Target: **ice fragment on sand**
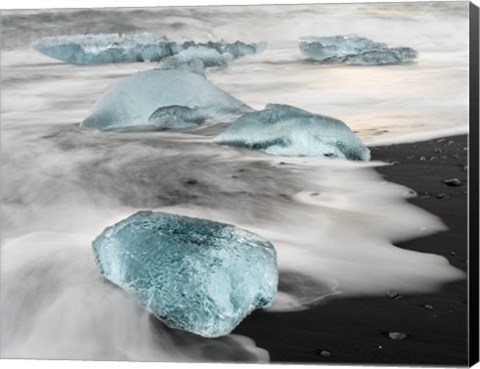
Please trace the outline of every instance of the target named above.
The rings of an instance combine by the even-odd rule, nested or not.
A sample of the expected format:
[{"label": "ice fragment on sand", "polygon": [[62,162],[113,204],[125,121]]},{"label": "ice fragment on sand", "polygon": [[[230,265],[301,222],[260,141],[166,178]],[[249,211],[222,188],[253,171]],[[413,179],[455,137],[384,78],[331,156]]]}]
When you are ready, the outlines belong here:
[{"label": "ice fragment on sand", "polygon": [[368,149],[342,121],[321,115],[311,113],[289,105],[270,104],[263,110],[244,114],[234,122],[222,133],[215,139],[217,143],[263,151],[269,154],[284,156],[320,156],[334,158],[341,158],[353,160],[370,160],[370,153]]},{"label": "ice fragment on sand", "polygon": [[357,36],[333,36],[331,37],[310,37],[302,38],[299,44],[300,51],[310,59],[327,63],[340,63],[362,65],[373,65],[396,64],[413,60],[417,58],[417,52],[413,49],[408,47],[390,48],[385,43],[378,43],[366,38]]},{"label": "ice fragment on sand", "polygon": [[275,250],[269,242],[254,234],[234,226],[201,219],[159,212],[141,211],[106,229],[93,241],[93,249],[98,270],[101,274],[133,296],[168,326],[188,331],[207,337],[216,337],[228,334],[253,310],[271,305],[277,289],[278,275]]},{"label": "ice fragment on sand", "polygon": [[72,64],[95,64],[128,62],[149,61],[158,61],[165,57],[173,55],[178,52],[178,44],[163,37],[157,37],[147,33],[130,36],[115,34],[81,34],[42,38],[33,43],[32,47],[42,53],[53,58]]},{"label": "ice fragment on sand", "polygon": [[238,41],[233,43],[217,42],[198,43],[191,41],[180,43],[170,40],[164,37],[160,37],[147,33],[129,36],[116,34],[77,34],[43,38],[36,41],[32,44],[33,48],[42,53],[53,58],[72,64],[94,64],[149,61],[158,61],[177,54],[192,47],[208,48],[222,54],[230,54],[234,59],[263,51],[265,43],[255,43],[249,44]]},{"label": "ice fragment on sand", "polygon": [[[156,124],[149,119],[158,109],[174,106],[183,106],[182,117],[179,122],[186,121],[185,112],[189,109],[201,109],[203,116],[213,119],[232,119],[251,110],[248,106],[216,87],[203,77],[185,70],[150,70],[135,74],[121,81],[101,96],[94,105],[89,115],[82,123],[82,127],[104,130],[123,128],[150,127]],[[174,121],[161,128],[177,128]],[[182,122],[181,127],[186,126]]]}]

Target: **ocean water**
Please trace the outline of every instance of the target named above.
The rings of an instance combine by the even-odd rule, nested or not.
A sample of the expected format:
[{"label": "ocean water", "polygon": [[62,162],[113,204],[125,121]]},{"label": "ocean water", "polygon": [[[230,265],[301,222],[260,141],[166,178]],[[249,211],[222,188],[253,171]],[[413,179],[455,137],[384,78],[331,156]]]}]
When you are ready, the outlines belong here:
[{"label": "ocean water", "polygon": [[[434,292],[444,283],[465,277],[440,256],[399,249],[394,243],[447,229],[441,219],[405,201],[416,193],[403,186],[385,181],[375,170],[381,162],[360,163],[318,158],[282,158],[213,144],[214,131],[181,132],[101,132],[82,130],[78,127],[98,97],[112,85],[135,72],[155,68],[155,63],[143,63],[72,66],[47,57],[30,48],[31,43],[41,37],[79,33],[151,33],[176,40],[268,42],[265,52],[238,60],[225,69],[207,71],[208,80],[257,110],[269,103],[284,103],[343,120],[370,146],[411,141],[468,131],[468,2],[432,3],[323,5],[35,11],[2,11],[1,90],[1,350],[3,357],[165,361],[222,361],[269,362],[268,352],[256,346],[254,338],[232,334],[220,339],[210,340],[166,328],[118,288],[104,280],[95,269],[90,243],[104,228],[141,209],[161,210],[234,224],[264,236],[277,247],[281,287],[271,311],[307,310],[312,304],[328,304],[331,299],[364,295],[383,295],[389,289],[403,293]],[[414,47],[420,53],[416,63],[376,67],[316,64],[305,60],[296,44],[302,36],[329,36],[338,34],[359,34],[390,45]]]}]

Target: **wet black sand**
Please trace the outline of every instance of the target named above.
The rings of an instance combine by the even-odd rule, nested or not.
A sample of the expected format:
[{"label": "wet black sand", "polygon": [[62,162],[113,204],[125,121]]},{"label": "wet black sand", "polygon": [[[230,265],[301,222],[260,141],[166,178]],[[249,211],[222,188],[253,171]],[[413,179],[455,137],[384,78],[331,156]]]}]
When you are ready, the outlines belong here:
[{"label": "wet black sand", "polygon": [[[245,320],[234,332],[251,337],[256,341],[257,345],[269,351],[272,362],[309,363],[417,364],[422,365],[467,366],[467,281],[463,280],[443,286],[440,292],[433,294],[399,296],[395,298],[388,296],[338,299],[304,312],[284,313],[268,313],[257,311]],[[377,169],[389,181],[405,185],[415,190],[420,195],[409,201],[440,217],[448,227],[448,231],[398,244],[402,248],[441,255],[447,258],[451,264],[463,271],[467,271],[467,154],[467,136],[456,136],[419,143],[394,145],[372,149],[373,159],[397,164]],[[388,332],[400,332],[407,335],[405,339],[395,340],[388,337]],[[447,186],[443,180],[458,178],[462,184],[455,187]]]}]

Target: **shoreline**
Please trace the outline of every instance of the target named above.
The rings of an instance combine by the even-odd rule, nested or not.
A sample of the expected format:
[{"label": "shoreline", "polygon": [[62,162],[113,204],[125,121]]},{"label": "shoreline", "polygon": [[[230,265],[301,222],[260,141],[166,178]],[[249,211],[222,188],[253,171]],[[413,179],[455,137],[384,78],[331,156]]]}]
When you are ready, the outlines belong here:
[{"label": "shoreline", "polygon": [[[253,338],[257,345],[269,351],[271,363],[319,363],[419,365],[464,366],[468,364],[467,321],[467,279],[443,285],[437,293],[400,295],[390,292],[384,296],[333,299],[325,304],[316,306],[306,311],[286,313],[256,311],[246,318],[233,332]],[[468,135],[459,135],[420,142],[371,147],[372,159],[392,163],[375,169],[388,181],[404,185],[416,191],[419,196],[406,200],[441,218],[449,230],[425,237],[413,239],[396,245],[401,248],[440,255],[446,258],[452,266],[467,272],[467,175]],[[389,339],[388,332],[398,332],[406,334],[406,338],[399,340]],[[457,177],[461,182],[461,186],[447,186],[443,181]]]}]

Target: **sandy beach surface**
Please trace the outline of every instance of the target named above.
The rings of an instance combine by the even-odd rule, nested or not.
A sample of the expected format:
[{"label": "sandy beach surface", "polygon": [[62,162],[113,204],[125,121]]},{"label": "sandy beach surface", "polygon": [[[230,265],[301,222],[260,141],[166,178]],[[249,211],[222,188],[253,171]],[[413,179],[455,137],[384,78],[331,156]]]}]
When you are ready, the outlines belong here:
[{"label": "sandy beach surface", "polygon": [[[461,280],[444,286],[435,294],[401,295],[394,291],[385,291],[385,296],[339,299],[332,300],[307,311],[288,313],[254,312],[233,332],[252,337],[258,346],[269,350],[271,362],[322,363],[411,364],[424,365],[449,365],[462,366],[467,364],[467,280]],[[468,154],[467,136],[454,136],[419,143],[403,144],[372,148],[373,159],[388,162],[392,165],[376,169],[389,181],[405,185],[416,191],[418,195],[408,201],[440,217],[449,229],[434,235],[397,244],[401,248],[444,256],[456,268],[467,271],[467,158]],[[444,181],[455,178],[460,179],[460,186],[448,186]],[[407,336],[402,339],[391,339],[389,333],[402,333]],[[398,338],[403,335],[392,335]]]}]

